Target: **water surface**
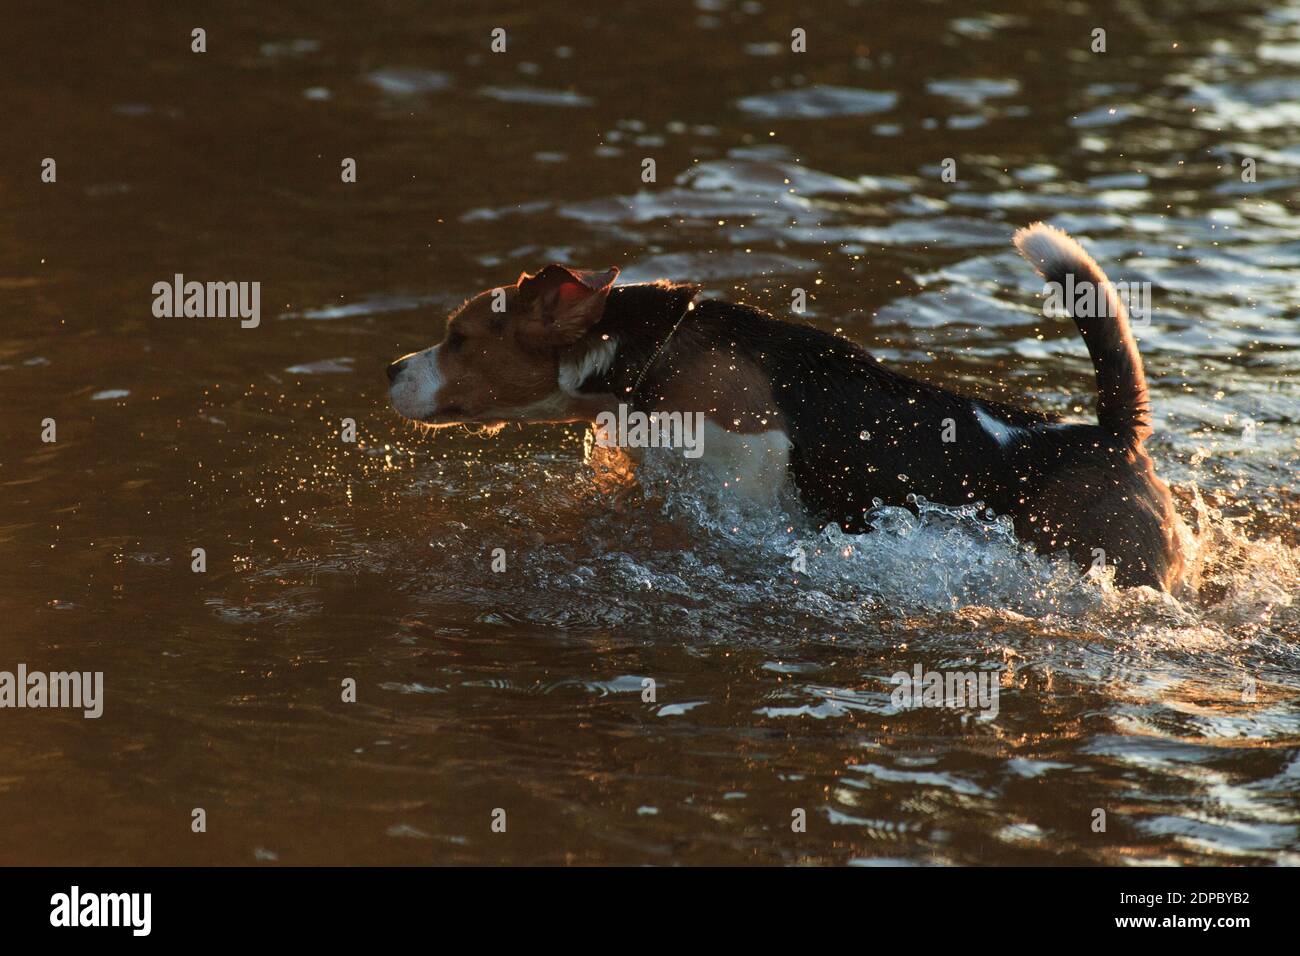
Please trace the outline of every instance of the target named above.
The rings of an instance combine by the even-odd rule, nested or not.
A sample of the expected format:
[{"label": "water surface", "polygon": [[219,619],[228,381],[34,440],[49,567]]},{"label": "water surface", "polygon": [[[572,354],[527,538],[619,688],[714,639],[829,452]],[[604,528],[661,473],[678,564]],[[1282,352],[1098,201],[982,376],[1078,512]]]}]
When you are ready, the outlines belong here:
[{"label": "water surface", "polygon": [[[795,16],[776,3],[704,0],[569,10],[538,3],[390,2],[375,7],[176,3],[141,17],[74,3],[10,17],[0,194],[0,380],[5,398],[0,465],[0,669],[103,670],[108,694],[101,720],[58,711],[0,711],[0,861],[11,863],[644,863],[1175,864],[1300,862],[1300,562],[1296,470],[1300,452],[1300,215],[1300,5],[1186,1],[1159,15],[1133,3],[828,2]],[[841,332],[913,374],[1084,418],[1092,413],[1092,370],[1073,326],[1041,315],[1038,282],[1008,244],[1014,228],[1042,217],[1080,236],[1116,278],[1153,283],[1154,318],[1140,333],[1158,418],[1151,450],[1197,534],[1198,595],[1179,602],[1115,589],[1024,551],[977,512],[886,512],[870,536],[821,535],[796,515],[738,513],[661,474],[639,491],[585,451],[579,426],[423,434],[388,409],[383,365],[440,338],[446,313],[468,295],[556,260],[593,269],[619,265],[628,281],[675,277],[789,318],[792,289],[810,291],[808,321]],[[916,666],[996,671],[1001,701],[997,719],[892,706],[890,675]],[[154,318],[151,286],[174,276],[262,282],[262,321]],[[789,53],[791,28],[808,30],[808,53]],[[189,52],[193,27],[208,29],[208,53]],[[492,28],[507,28],[507,53],[489,52]],[[45,156],[58,159],[57,184],[38,177]],[[342,158],[357,159],[357,183],[340,182]],[[1107,29],[1107,53],[1088,50],[1095,27]],[[40,442],[42,419],[57,420],[57,443]],[[191,833],[192,809],[207,810],[207,833]],[[957,160],[958,182],[941,182],[943,159]]]}]

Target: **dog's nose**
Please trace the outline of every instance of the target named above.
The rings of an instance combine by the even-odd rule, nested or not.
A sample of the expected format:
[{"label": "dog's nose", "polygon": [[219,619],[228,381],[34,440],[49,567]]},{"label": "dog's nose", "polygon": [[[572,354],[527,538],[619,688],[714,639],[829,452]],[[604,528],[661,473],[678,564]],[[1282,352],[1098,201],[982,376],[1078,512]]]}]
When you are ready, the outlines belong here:
[{"label": "dog's nose", "polygon": [[405,365],[405,359],[400,359],[388,365],[386,370],[388,379],[390,383],[394,382],[400,372]]}]

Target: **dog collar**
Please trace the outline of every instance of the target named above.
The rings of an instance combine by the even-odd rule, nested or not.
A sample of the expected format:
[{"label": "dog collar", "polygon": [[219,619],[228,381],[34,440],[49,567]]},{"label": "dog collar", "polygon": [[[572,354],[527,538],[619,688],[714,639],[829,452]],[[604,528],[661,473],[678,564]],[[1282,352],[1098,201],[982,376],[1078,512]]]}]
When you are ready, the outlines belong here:
[{"label": "dog collar", "polygon": [[641,371],[629,392],[635,393],[650,370],[656,363],[676,332],[678,328],[695,307],[694,299],[696,292],[687,303],[682,313]]}]

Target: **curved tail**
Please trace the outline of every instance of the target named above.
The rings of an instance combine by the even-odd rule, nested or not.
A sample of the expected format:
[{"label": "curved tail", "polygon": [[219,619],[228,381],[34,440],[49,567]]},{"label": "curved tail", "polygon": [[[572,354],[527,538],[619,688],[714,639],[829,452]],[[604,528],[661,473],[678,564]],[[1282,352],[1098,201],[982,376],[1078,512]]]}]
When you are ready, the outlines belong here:
[{"label": "curved tail", "polygon": [[[1081,333],[1095,368],[1098,391],[1097,417],[1101,427],[1141,443],[1151,434],[1149,395],[1142,360],[1130,328],[1128,310],[1099,265],[1076,241],[1064,232],[1040,221],[1016,232],[1013,241],[1018,250],[1048,283],[1055,283],[1057,290],[1066,290],[1063,302]],[[1077,308],[1079,301],[1093,303],[1093,308]],[[1070,290],[1085,291],[1078,299]]]}]

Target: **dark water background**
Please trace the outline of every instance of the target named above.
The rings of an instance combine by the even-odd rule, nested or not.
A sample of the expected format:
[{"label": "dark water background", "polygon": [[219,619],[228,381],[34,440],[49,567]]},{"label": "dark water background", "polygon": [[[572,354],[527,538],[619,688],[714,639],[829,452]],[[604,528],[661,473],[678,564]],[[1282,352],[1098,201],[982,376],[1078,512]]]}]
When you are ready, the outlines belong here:
[{"label": "dark water background", "polygon": [[[1295,475],[1300,452],[1300,215],[1300,5],[1275,3],[826,2],[488,3],[4,5],[0,99],[0,610],[0,669],[104,670],[107,700],[101,720],[56,711],[0,710],[0,863],[1300,863],[1300,562]],[[383,364],[441,338],[444,314],[469,294],[555,260],[647,278],[702,279],[708,292],[788,313],[792,287],[811,290],[810,319],[921,375],[1070,414],[1091,415],[1092,371],[1072,325],[1041,317],[1038,282],[1008,246],[1013,228],[1041,217],[1074,232],[1119,278],[1153,283],[1154,320],[1141,334],[1159,423],[1152,451],[1198,533],[1201,595],[1181,603],[1113,590],[1018,549],[969,516],[893,514],[868,538],[821,537],[794,517],[735,515],[666,480],[643,499],[585,460],[581,427],[420,435],[387,409]],[[917,664],[999,671],[1002,710],[993,722],[891,706],[889,675]],[[263,321],[153,318],[151,285],[181,272],[191,279],[261,281]],[[792,28],[807,29],[809,53],[788,52]],[[492,28],[507,28],[508,53],[489,53]],[[340,182],[341,158],[357,158],[358,183]],[[195,26],[207,28],[208,53],[189,52]],[[360,442],[339,441],[343,418],[356,419]],[[207,574],[190,572],[193,547],[207,549]],[[39,181],[45,156],[57,159],[57,184]],[[945,157],[958,160],[958,183],[939,181]],[[194,807],[207,810],[208,833],[190,833]],[[1107,53],[1088,50],[1095,27],[1107,29]],[[39,441],[45,417],[57,420],[58,443]],[[1242,183],[1241,159],[1257,160],[1258,182]],[[808,574],[791,572],[793,548],[807,551]],[[658,182],[641,183],[643,158],[656,159]],[[507,811],[507,833],[490,832],[493,809]],[[339,682],[351,677],[359,700],[341,703]]]}]

